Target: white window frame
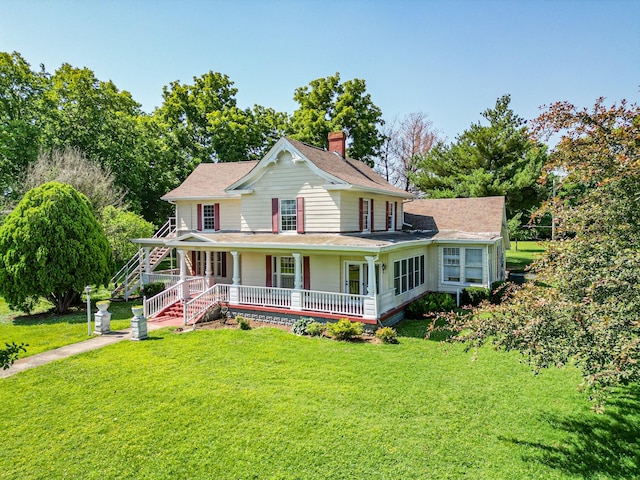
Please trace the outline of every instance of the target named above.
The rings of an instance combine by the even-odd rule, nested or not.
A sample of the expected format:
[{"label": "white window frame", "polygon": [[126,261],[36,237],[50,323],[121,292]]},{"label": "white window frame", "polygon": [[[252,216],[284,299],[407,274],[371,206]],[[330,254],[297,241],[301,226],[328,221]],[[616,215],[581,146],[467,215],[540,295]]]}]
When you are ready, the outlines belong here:
[{"label": "white window frame", "polygon": [[416,288],[422,287],[425,283],[425,255],[417,255],[393,261],[393,269],[394,287],[395,295],[400,295]]},{"label": "white window frame", "polygon": [[215,204],[202,204],[202,227],[203,231],[215,231]]},{"label": "white window frame", "polygon": [[[279,199],[279,212],[280,232],[287,233],[297,233],[297,199]],[[289,208],[285,209],[285,205],[289,205],[292,204],[293,208],[293,213],[285,213],[285,211],[289,212]]]},{"label": "white window frame", "polygon": [[[487,273],[486,271],[485,252],[486,249],[481,246],[447,246],[441,248],[441,256],[442,260],[441,269],[441,279],[443,284],[470,285],[484,285],[484,280]],[[453,268],[457,268],[459,276],[457,280],[452,280],[448,279],[446,273],[447,267]],[[476,250],[480,252],[480,259],[476,262],[472,262],[468,254]],[[470,276],[468,272],[479,269],[480,275]]]},{"label": "white window frame", "polygon": [[273,264],[272,283],[274,288],[288,288],[293,289],[295,285],[295,259],[293,256],[289,257],[277,257],[273,256]]},{"label": "white window frame", "polygon": [[389,210],[387,218],[387,230],[391,231],[395,231],[395,202],[390,202],[389,205]]},{"label": "white window frame", "polygon": [[368,198],[363,198],[362,218],[363,232],[371,232],[371,222],[370,218],[371,208],[371,200]]}]

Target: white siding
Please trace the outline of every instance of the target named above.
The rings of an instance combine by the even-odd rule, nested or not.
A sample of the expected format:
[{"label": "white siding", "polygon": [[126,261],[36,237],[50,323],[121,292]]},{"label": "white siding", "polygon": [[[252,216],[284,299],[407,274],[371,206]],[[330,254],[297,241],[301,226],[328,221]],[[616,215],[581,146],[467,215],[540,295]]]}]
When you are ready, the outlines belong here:
[{"label": "white siding", "polygon": [[241,204],[240,199],[224,199],[216,200],[180,201],[176,202],[177,226],[179,231],[192,231],[197,230],[198,225],[197,220],[197,204],[213,204],[218,203],[220,210],[220,230],[236,231],[240,231],[240,210]]},{"label": "white siding", "polygon": [[266,172],[252,185],[246,188],[254,188],[254,193],[242,197],[241,227],[242,231],[260,232],[272,232],[271,220],[272,198],[291,199],[301,196],[305,198],[305,232],[338,232],[340,212],[338,197],[334,192],[328,192],[323,188],[326,182],[312,171],[304,162],[293,162],[288,152],[282,152],[277,163],[268,167]]},{"label": "white siding", "polygon": [[402,199],[395,197],[383,195],[358,192],[341,192],[341,231],[346,232],[355,232],[359,231],[360,225],[360,198],[373,200],[373,214],[374,212],[373,223],[374,231],[382,231],[386,230],[386,201],[392,203],[397,202],[396,230],[400,230],[402,225]]}]

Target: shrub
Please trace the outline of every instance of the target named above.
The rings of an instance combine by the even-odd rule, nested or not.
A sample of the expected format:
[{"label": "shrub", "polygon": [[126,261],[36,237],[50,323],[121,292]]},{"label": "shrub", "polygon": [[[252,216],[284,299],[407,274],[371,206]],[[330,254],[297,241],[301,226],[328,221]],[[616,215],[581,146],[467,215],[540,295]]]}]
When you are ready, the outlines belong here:
[{"label": "shrub", "polygon": [[165,290],[165,284],[162,282],[155,282],[144,285],[143,290],[144,295],[148,298],[150,298],[160,293]]},{"label": "shrub", "polygon": [[454,299],[450,294],[444,293],[430,293],[414,301],[407,306],[405,313],[407,318],[418,319],[424,317],[426,313],[453,311],[456,307],[456,303]]},{"label": "shrub", "polygon": [[328,323],[326,327],[327,331],[337,340],[347,340],[355,336],[361,335],[364,330],[364,324],[360,322],[352,322],[345,318],[341,318],[338,322]]},{"label": "shrub", "polygon": [[243,317],[239,316],[238,315],[235,319],[240,329],[245,330],[250,330],[251,328],[249,320]]},{"label": "shrub", "polygon": [[490,299],[490,289],[483,287],[467,287],[462,291],[461,301],[462,305],[478,306],[482,301]]},{"label": "shrub", "polygon": [[391,327],[384,327],[377,330],[376,329],[375,336],[386,344],[393,344],[398,343],[396,330]]},{"label": "shrub", "polygon": [[495,304],[500,304],[509,291],[511,286],[510,282],[504,281],[497,281],[492,284],[491,293],[491,302]]},{"label": "shrub", "polygon": [[306,329],[307,334],[311,336],[322,336],[326,328],[325,324],[315,321],[314,322],[308,325]]},{"label": "shrub", "polygon": [[308,327],[315,321],[311,318],[302,317],[295,321],[292,327],[292,332],[295,334],[300,336],[308,334]]}]

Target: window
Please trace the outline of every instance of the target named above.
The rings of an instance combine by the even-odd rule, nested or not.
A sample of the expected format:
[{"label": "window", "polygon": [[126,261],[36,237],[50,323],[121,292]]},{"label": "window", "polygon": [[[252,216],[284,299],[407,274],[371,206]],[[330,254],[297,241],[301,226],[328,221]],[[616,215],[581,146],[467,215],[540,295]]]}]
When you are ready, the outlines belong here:
[{"label": "window", "polygon": [[394,286],[396,295],[400,294],[418,287],[425,283],[425,274],[424,270],[425,262],[424,254],[419,256],[411,257],[405,259],[394,261]]},{"label": "window", "polygon": [[362,231],[366,232],[370,231],[370,200],[368,199],[363,199],[362,204]]},{"label": "window", "polygon": [[447,247],[442,248],[443,258],[443,273],[442,277],[444,282],[479,284],[483,283],[484,274],[483,259],[483,248]]},{"label": "window", "polygon": [[203,226],[204,230],[215,230],[215,205],[203,205]]},{"label": "window", "polygon": [[443,250],[443,280],[446,282],[460,282],[460,249],[458,248],[445,247]]},{"label": "window", "polygon": [[283,288],[294,288],[295,280],[295,261],[294,257],[274,257],[273,268],[274,268],[273,275],[273,286]]},{"label": "window", "polygon": [[280,200],[280,231],[297,231],[296,199],[290,200],[286,200],[282,199],[284,200]]},{"label": "window", "polygon": [[386,205],[386,214],[387,220],[386,229],[390,231],[394,231],[395,229],[395,206],[396,206],[394,202],[387,202]]}]

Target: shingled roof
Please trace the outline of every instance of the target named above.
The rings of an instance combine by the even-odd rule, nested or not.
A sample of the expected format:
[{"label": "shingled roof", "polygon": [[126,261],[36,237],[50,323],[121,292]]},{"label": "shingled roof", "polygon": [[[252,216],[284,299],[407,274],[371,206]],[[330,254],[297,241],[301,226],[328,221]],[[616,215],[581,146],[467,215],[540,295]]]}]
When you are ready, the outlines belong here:
[{"label": "shingled roof", "polygon": [[215,163],[201,163],[195,169],[180,186],[163,196],[162,200],[174,200],[192,198],[206,198],[226,195],[225,189],[230,185],[243,177],[247,174],[257,165],[258,161],[243,161],[241,162]]},{"label": "shingled roof", "polygon": [[322,170],[335,177],[345,182],[354,186],[386,191],[390,193],[402,195],[406,197],[412,196],[405,191],[390,184],[384,178],[363,162],[349,158],[343,158],[338,154],[288,138],[285,139],[315,165]]},{"label": "shingled roof", "polygon": [[451,237],[453,232],[458,232],[491,238],[502,235],[505,203],[504,197],[497,197],[430,199],[417,199],[404,204],[405,222],[409,230],[437,232],[439,237]]}]

